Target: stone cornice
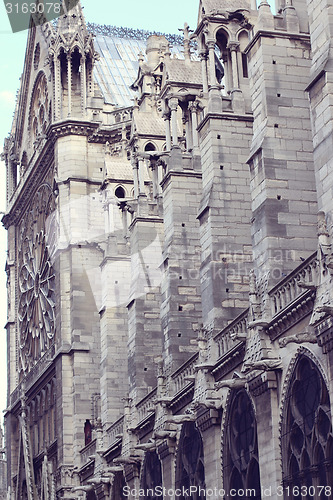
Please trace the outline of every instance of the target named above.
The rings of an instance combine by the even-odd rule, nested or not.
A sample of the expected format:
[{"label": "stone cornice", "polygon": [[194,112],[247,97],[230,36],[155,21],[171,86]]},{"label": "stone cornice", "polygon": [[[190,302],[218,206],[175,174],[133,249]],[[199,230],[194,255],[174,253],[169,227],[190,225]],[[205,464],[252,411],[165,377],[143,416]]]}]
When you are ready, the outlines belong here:
[{"label": "stone cornice", "polygon": [[253,122],[253,116],[252,114],[240,115],[233,113],[221,112],[223,113],[207,113],[201,122],[199,123],[197,131],[200,132],[205,125],[206,125],[209,120],[231,120],[240,121]]},{"label": "stone cornice", "polygon": [[272,371],[267,371],[258,375],[248,382],[248,386],[250,391],[253,395],[257,397],[264,393],[270,389],[277,389],[277,380],[275,371],[271,370]]},{"label": "stone cornice", "polygon": [[244,53],[248,54],[255,44],[260,38],[285,38],[289,39],[298,40],[310,43],[310,34],[300,33],[291,33],[286,31],[264,30],[258,30],[250,41],[246,48],[245,47]]},{"label": "stone cornice", "polygon": [[180,410],[186,406],[192,401],[194,393],[194,384],[195,383],[191,382],[188,384],[180,391],[175,395],[174,394],[173,400],[169,403],[168,407],[175,413],[176,413]]},{"label": "stone cornice", "polygon": [[323,320],[316,328],[316,332],[318,336],[318,345],[322,347],[323,353],[326,354],[333,351],[333,317],[328,317]]},{"label": "stone cornice", "polygon": [[68,119],[53,123],[50,127],[49,131],[49,135],[55,140],[61,137],[72,135],[85,136],[89,137],[96,133],[101,123],[96,122],[96,123],[89,121],[81,120],[77,120],[69,118]]},{"label": "stone cornice", "polygon": [[270,323],[267,331],[270,337],[273,341],[277,339],[285,332],[304,318],[312,312],[315,298],[315,291],[311,290],[308,290],[288,306],[286,308],[282,309],[280,313],[276,315]]},{"label": "stone cornice", "polygon": [[162,187],[173,177],[192,177],[200,179],[202,178],[202,176],[201,172],[198,172],[194,170],[181,170],[177,171],[171,170],[167,172],[167,173],[163,178],[160,184]]},{"label": "stone cornice", "polygon": [[196,425],[201,430],[199,431],[203,432],[208,429],[215,425],[219,425],[221,421],[221,412],[213,409],[204,409],[206,410],[202,410],[199,414],[197,413]]},{"label": "stone cornice", "polygon": [[225,375],[234,371],[243,361],[245,353],[245,342],[238,342],[233,348],[229,350],[216,362],[215,366],[211,372],[215,379],[217,381],[221,380]]}]

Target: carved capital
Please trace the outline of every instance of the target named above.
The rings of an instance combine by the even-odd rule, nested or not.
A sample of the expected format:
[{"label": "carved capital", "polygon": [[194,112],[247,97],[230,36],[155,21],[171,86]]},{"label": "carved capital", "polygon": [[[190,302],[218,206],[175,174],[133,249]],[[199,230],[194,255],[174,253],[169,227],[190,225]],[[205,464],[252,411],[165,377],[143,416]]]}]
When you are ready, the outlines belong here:
[{"label": "carved capital", "polygon": [[178,98],[174,97],[173,97],[169,99],[168,103],[171,110],[172,111],[176,111],[178,107],[179,103],[179,102]]},{"label": "carved capital", "polygon": [[230,41],[228,44],[228,49],[231,51],[239,51],[240,45],[240,43],[236,41]]}]

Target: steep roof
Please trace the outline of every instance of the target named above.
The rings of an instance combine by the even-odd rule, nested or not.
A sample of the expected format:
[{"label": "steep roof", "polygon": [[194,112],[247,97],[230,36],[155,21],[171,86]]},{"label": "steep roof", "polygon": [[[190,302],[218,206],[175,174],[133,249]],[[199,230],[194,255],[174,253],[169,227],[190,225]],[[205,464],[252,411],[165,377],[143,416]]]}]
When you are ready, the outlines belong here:
[{"label": "steep roof", "polygon": [[227,0],[201,0],[201,5],[205,10],[205,14],[211,14],[216,12],[220,12],[224,11],[229,12],[233,12],[237,10],[249,10],[250,4],[249,0],[231,0],[233,1]]},{"label": "steep roof", "polygon": [[166,63],[166,67],[167,65],[168,80],[174,82],[186,83],[195,84],[202,84],[202,78],[201,65],[200,61],[191,61],[191,64],[184,64],[184,61],[172,59]]},{"label": "steep roof", "polygon": [[[149,35],[154,34],[146,31],[95,25],[88,24],[88,29],[94,33],[95,37],[94,41],[95,49],[100,55],[100,59],[95,63],[94,72],[95,79],[99,86],[104,98],[107,103],[113,104],[118,107],[128,107],[133,105],[133,100],[136,94],[130,87],[137,77],[139,66],[138,57],[139,53],[145,54],[146,46],[146,42]],[[177,59],[184,59],[182,41],[181,37],[173,35],[165,35],[167,39],[173,43],[172,52],[173,56]]]}]

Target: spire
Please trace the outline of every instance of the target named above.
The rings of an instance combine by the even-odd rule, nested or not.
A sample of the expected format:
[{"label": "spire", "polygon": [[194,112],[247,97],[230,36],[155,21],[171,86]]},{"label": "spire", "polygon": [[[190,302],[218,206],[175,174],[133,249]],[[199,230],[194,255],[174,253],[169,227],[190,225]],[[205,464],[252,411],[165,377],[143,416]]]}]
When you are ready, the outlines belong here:
[{"label": "spire", "polygon": [[74,35],[79,32],[83,32],[86,33],[87,29],[83,13],[83,9],[80,0],[62,0],[62,5],[64,13],[63,15],[59,17],[58,24],[58,32],[64,35]]},{"label": "spire", "polygon": [[188,25],[186,22],[184,25],[184,28],[182,29],[179,28],[179,31],[183,32],[184,38],[184,56],[187,61],[191,59],[190,44],[190,38],[189,33],[194,30],[190,30]]}]

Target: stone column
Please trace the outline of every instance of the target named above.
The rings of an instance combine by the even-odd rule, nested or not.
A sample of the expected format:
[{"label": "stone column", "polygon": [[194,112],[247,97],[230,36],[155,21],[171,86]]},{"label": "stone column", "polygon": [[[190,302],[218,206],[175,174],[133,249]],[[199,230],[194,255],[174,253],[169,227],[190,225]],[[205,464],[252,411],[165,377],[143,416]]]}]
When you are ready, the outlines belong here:
[{"label": "stone column", "polygon": [[186,150],[190,152],[193,148],[192,139],[192,124],[189,109],[186,109],[183,113],[183,123],[185,124],[186,138]]},{"label": "stone column", "polygon": [[138,169],[139,195],[145,195],[144,178],[144,174],[145,162],[143,158],[142,157],[138,157]]},{"label": "stone column", "polygon": [[168,438],[159,445],[157,449],[157,453],[160,459],[162,467],[163,486],[164,486],[166,490],[166,494],[163,498],[166,500],[174,500],[174,496],[169,495],[175,488],[175,477],[176,467],[175,469],[176,457],[175,453],[176,445],[176,440]]},{"label": "stone column", "polygon": [[158,194],[158,172],[157,168],[156,161],[152,160],[150,160],[149,164],[149,168],[150,168],[152,173],[153,187],[153,200],[154,198],[154,201]]},{"label": "stone column", "polygon": [[228,47],[231,53],[232,71],[233,89],[239,89],[239,83],[238,62],[238,58],[237,53],[239,50],[239,42],[229,42],[229,43]]},{"label": "stone column", "polygon": [[60,60],[58,56],[54,56],[54,71],[55,79],[54,83],[55,89],[54,96],[55,94],[54,112],[54,116],[55,120],[59,120],[60,119],[61,99],[61,85],[60,64]]},{"label": "stone column", "polygon": [[163,177],[163,166],[160,160],[157,165],[158,173],[158,195],[161,196],[162,192],[162,188],[160,184],[161,184]]},{"label": "stone column", "polygon": [[198,128],[197,108],[197,101],[192,101],[194,102],[190,103],[189,108],[191,112],[192,130],[192,132],[193,148],[197,148],[199,146],[198,137],[197,126]]},{"label": "stone column", "polygon": [[223,52],[221,58],[222,64],[223,62],[224,72],[223,83],[225,88],[223,93],[227,94],[229,90],[230,91],[232,87],[232,83],[231,72],[230,62],[228,58],[228,52]]},{"label": "stone column", "polygon": [[216,87],[217,83],[216,79],[215,62],[215,41],[209,41],[208,43],[209,57],[209,83],[210,87]]},{"label": "stone column", "polygon": [[272,488],[272,491],[276,491],[282,480],[280,462],[279,433],[279,408],[277,390],[277,373],[273,370],[269,370],[253,378],[249,383],[249,387],[250,391],[254,397],[256,410],[257,430],[257,435],[259,455],[260,477],[261,488],[266,489]]},{"label": "stone column", "polygon": [[169,151],[170,151],[171,147],[171,141],[170,122],[170,114],[165,113],[163,116],[165,122],[166,138],[166,150]]},{"label": "stone column", "polygon": [[171,128],[172,142],[172,146],[178,146],[178,132],[177,121],[177,117],[178,99],[176,98],[172,98],[170,99],[169,100],[169,105],[171,112]]},{"label": "stone column", "polygon": [[138,165],[136,157],[133,154],[131,158],[131,163],[133,171],[134,192],[134,196],[136,199],[139,195],[139,182],[138,169]]},{"label": "stone column", "polygon": [[86,112],[87,98],[87,94],[86,73],[86,59],[83,55],[81,58],[81,86],[81,96],[82,108],[82,112],[83,116]]},{"label": "stone column", "polygon": [[203,90],[204,94],[208,92],[208,83],[207,64],[207,53],[206,51],[202,51],[201,53],[200,51],[200,57],[202,69]]},{"label": "stone column", "polygon": [[71,116],[71,107],[72,109],[71,102],[71,88],[72,84],[71,71],[71,54],[70,51],[67,55],[67,68],[68,86],[68,116]]}]

